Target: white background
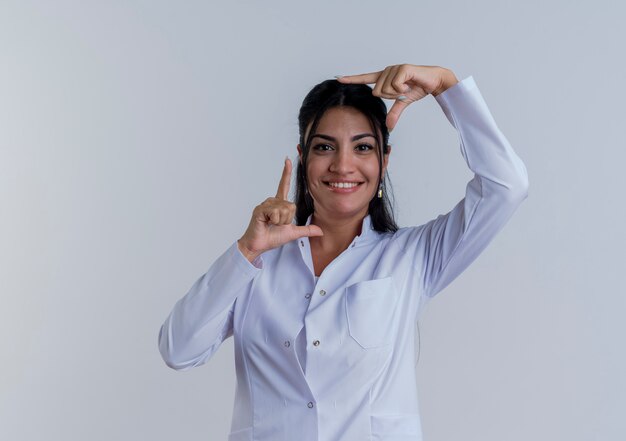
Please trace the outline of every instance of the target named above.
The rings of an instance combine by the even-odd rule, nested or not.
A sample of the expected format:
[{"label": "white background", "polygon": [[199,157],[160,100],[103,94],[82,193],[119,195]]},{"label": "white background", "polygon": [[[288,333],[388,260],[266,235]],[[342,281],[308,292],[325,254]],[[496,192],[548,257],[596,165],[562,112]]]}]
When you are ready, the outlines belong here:
[{"label": "white background", "polygon": [[[340,1],[294,2],[34,1],[0,1],[0,438],[4,440],[116,440],[225,439],[230,426],[235,380],[232,337],[226,341],[208,364],[182,374],[165,366],[157,349],[157,332],[173,305],[247,227],[253,207],[276,192],[285,154],[296,159],[298,138],[297,113],[306,93],[318,82],[340,75],[378,71],[389,65],[405,63],[448,67],[461,80],[472,74],[497,123],[529,171],[529,196],[484,253],[431,303],[419,326],[422,343],[417,371],[424,437],[428,441],[622,440],[626,431],[625,282],[625,145],[622,130],[625,114],[624,8],[607,3],[479,1]],[[393,146],[389,168],[400,226],[419,225],[451,209],[464,195],[465,185],[473,176],[462,158],[456,133],[431,95],[405,110],[389,141]]]}]

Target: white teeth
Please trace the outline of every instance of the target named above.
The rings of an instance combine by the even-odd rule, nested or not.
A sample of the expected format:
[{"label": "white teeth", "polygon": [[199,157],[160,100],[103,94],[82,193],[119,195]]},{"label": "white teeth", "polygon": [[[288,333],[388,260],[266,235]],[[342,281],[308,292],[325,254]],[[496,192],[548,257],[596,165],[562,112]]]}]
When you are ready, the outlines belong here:
[{"label": "white teeth", "polygon": [[331,187],[342,188],[352,188],[357,186],[359,184],[357,183],[334,183],[330,182],[329,184]]}]

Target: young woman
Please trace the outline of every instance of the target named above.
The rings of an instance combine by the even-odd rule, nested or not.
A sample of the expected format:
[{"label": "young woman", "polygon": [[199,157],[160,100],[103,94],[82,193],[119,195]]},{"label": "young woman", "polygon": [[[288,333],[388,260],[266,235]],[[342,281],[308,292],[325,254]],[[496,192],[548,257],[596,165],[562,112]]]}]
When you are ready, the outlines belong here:
[{"label": "young woman", "polygon": [[[277,193],[254,208],[248,229],[210,267],[174,306],[159,333],[159,349],[165,363],[173,369],[186,370],[206,363],[227,337],[234,336],[237,383],[229,441],[304,441],[421,440],[421,430],[414,365],[415,349],[415,324],[421,307],[467,268],[498,233],[527,195],[528,179],[525,166],[496,125],[472,76],[459,82],[452,71],[443,67],[401,64],[388,67],[379,72],[342,77],[317,84],[305,98],[299,116],[300,134],[295,203],[288,201],[292,163],[286,158]],[[395,224],[387,193],[385,175],[391,150],[387,140],[402,111],[409,105],[431,93],[459,134],[461,153],[475,177],[467,184],[465,197],[449,212],[422,225],[400,228]],[[388,113],[382,98],[396,100]]]}]

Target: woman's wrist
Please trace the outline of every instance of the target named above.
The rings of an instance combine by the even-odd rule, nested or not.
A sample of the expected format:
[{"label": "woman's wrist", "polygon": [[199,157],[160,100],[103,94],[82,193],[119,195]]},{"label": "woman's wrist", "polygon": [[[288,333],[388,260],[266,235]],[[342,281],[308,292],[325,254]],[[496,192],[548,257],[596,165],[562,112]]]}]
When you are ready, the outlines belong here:
[{"label": "woman's wrist", "polygon": [[434,97],[442,93],[449,88],[453,86],[459,82],[457,78],[454,73],[450,70],[444,68],[442,73],[441,78],[440,86],[431,93]]},{"label": "woman's wrist", "polygon": [[237,244],[238,247],[241,252],[247,260],[251,263],[258,257],[260,253],[256,253],[251,251],[245,244],[242,240],[243,239],[238,239]]}]

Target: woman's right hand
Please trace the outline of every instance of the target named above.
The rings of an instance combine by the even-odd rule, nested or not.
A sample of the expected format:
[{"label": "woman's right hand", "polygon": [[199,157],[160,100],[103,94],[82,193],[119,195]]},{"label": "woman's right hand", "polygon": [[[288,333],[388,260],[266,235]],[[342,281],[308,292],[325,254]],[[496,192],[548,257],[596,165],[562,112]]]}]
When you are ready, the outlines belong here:
[{"label": "woman's right hand", "polygon": [[254,208],[251,220],[245,233],[238,241],[238,246],[240,250],[251,263],[261,253],[302,237],[322,236],[323,232],[319,226],[313,225],[299,226],[291,224],[296,212],[296,205],[288,200],[292,167],[290,159],[286,158],[276,197],[270,197]]}]

